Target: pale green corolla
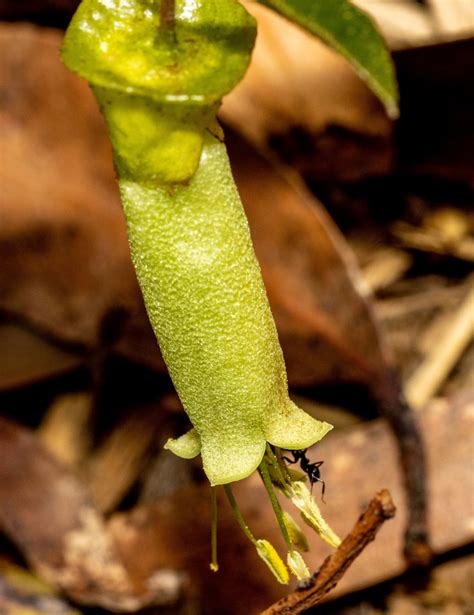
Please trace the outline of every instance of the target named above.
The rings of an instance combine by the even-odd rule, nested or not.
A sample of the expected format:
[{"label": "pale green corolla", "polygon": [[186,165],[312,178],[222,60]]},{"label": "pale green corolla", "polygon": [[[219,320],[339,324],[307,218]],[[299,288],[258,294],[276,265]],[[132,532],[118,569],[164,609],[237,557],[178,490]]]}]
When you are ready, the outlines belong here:
[{"label": "pale green corolla", "polygon": [[[147,311],[173,382],[194,428],[189,433],[167,443],[166,448],[187,459],[202,453],[203,468],[212,485],[226,484],[246,477],[261,465],[267,444],[287,449],[304,449],[321,439],[332,427],[307,415],[289,399],[285,365],[239,195],[234,184],[216,112],[222,96],[238,82],[246,70],[255,36],[254,20],[236,0],[176,0],[176,24],[172,32],[159,26],[159,3],[155,0],[83,0],[66,34],[62,55],[67,66],[90,82],[107,121],[112,143],[133,260]],[[290,566],[300,571],[305,569],[291,548]],[[258,550],[269,559],[266,541],[255,541]]]},{"label": "pale green corolla", "polygon": [[83,0],[66,35],[62,55],[67,65],[91,82],[107,121],[111,136],[133,259],[150,319],[172,379],[195,429],[166,447],[184,458],[202,454],[204,470],[213,486],[245,478],[257,468],[263,457],[267,441],[281,448],[298,449],[309,447],[325,435],[331,426],[312,418],[289,401],[283,357],[240,199],[233,181],[225,148],[215,116],[220,99],[244,75],[255,36],[254,21],[236,0],[177,1],[175,37],[159,28],[159,2],[147,0]]},{"label": "pale green corolla", "polygon": [[190,433],[166,445],[175,453],[187,457],[201,453],[206,473],[212,485],[227,483],[243,478],[256,470],[263,457],[267,441],[278,447],[295,449],[307,447],[322,437],[331,427],[315,420],[294,405],[289,399],[283,356],[251,243],[247,224],[230,171],[224,145],[211,134],[206,134],[199,168],[187,186],[174,186],[171,195],[167,187],[149,187],[127,179],[119,182],[127,220],[132,253],[150,318],[175,386],[194,427]]}]

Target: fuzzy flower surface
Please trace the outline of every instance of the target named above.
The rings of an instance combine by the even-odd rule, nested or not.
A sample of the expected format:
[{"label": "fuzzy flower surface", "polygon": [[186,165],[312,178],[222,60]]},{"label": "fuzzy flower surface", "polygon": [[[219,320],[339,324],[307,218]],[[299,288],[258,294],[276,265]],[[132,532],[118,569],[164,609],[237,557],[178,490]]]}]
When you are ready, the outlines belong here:
[{"label": "fuzzy flower surface", "polygon": [[225,484],[247,477],[259,466],[268,443],[286,449],[304,449],[321,439],[332,427],[307,415],[289,399],[285,365],[242,205],[232,176],[216,111],[222,97],[244,76],[255,38],[255,21],[236,0],[177,0],[174,37],[159,28],[159,2],[150,0],[83,0],[66,34],[62,55],[66,65],[91,83],[108,125],[126,218],[132,257],[151,323],[178,394],[194,427],[190,432],[166,444],[167,449],[188,459],[201,453],[205,471],[212,485]]}]

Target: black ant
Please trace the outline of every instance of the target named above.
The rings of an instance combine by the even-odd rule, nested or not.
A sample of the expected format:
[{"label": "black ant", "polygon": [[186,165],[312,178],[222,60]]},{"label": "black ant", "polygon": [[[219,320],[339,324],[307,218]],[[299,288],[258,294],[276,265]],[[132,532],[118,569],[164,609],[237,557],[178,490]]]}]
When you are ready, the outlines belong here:
[{"label": "black ant", "polygon": [[300,463],[300,468],[308,477],[311,487],[311,493],[315,482],[322,482],[322,499],[324,503],[325,485],[325,481],[321,479],[320,471],[320,467],[325,461],[320,461],[311,463],[306,454],[307,448],[302,450],[289,450],[288,452],[293,455],[293,460],[283,456],[283,459],[291,464]]}]

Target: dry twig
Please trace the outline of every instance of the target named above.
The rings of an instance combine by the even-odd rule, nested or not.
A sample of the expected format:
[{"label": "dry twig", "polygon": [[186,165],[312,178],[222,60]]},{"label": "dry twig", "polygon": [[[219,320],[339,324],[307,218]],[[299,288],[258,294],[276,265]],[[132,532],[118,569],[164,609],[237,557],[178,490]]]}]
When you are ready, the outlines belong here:
[{"label": "dry twig", "polygon": [[398,378],[394,375],[391,381],[387,379],[380,382],[377,392],[378,407],[381,415],[386,419],[396,440],[407,499],[408,516],[404,544],[404,556],[409,566],[418,567],[428,566],[431,561],[433,555],[429,537],[428,522],[427,467],[424,442],[415,413],[405,398]]},{"label": "dry twig", "polygon": [[425,360],[410,378],[405,386],[405,395],[412,407],[419,410],[428,402],[441,386],[474,336],[473,318],[474,308],[474,286],[472,286],[456,312],[450,320],[445,330],[434,345]]},{"label": "dry twig", "polygon": [[160,23],[161,27],[171,30],[174,28],[175,22],[175,0],[162,0],[160,7]]},{"label": "dry twig", "polygon": [[396,510],[391,498],[390,493],[386,490],[382,490],[373,498],[364,514],[359,519],[350,533],[335,552],[325,560],[318,572],[314,576],[314,584],[310,587],[290,594],[263,611],[260,615],[274,615],[286,613],[294,615],[314,606],[336,585],[347,569],[364,548],[374,539],[377,532],[383,523],[394,516]]}]

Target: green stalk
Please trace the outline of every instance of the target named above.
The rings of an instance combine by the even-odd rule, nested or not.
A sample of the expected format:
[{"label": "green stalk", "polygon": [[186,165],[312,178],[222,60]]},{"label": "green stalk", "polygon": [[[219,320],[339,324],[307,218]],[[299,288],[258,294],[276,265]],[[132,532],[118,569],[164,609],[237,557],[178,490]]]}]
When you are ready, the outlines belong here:
[{"label": "green stalk", "polygon": [[212,571],[217,572],[219,568],[217,558],[217,506],[216,487],[211,487],[211,548],[212,558],[211,562],[210,567]]},{"label": "green stalk", "polygon": [[278,463],[279,467],[286,479],[287,484],[291,484],[292,482],[290,474],[289,474],[287,465],[286,465],[282,455],[281,449],[279,447],[275,447],[275,453]]},{"label": "green stalk", "polygon": [[284,491],[286,497],[289,497],[288,488],[288,482],[286,474],[282,469],[275,454],[270,446],[267,442],[266,449],[267,456]]},{"label": "green stalk", "polygon": [[265,461],[262,461],[259,467],[260,474],[270,499],[274,512],[276,518],[288,549],[291,552],[293,548],[283,517],[283,512],[279,502],[274,491],[269,472],[268,467]]},{"label": "green stalk", "polygon": [[239,525],[245,534],[254,546],[257,546],[257,541],[252,533],[250,529],[245,522],[239,509],[229,484],[225,484],[224,489],[232,510],[235,517]]}]

